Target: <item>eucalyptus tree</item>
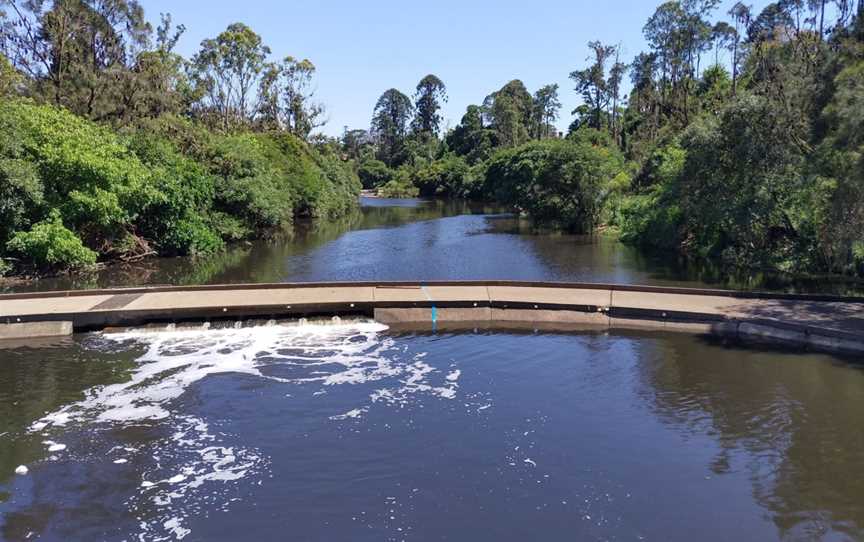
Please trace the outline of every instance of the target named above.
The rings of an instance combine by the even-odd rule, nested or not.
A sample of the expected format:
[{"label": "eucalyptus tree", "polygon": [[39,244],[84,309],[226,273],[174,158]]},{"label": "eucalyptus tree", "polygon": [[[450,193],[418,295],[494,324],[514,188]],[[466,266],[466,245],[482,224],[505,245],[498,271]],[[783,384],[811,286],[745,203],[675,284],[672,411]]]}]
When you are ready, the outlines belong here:
[{"label": "eucalyptus tree", "polygon": [[443,103],[447,102],[448,98],[445,84],[435,74],[429,74],[422,78],[415,89],[414,102],[416,113],[412,126],[413,132],[428,137],[438,137],[442,117],[439,113]]},{"label": "eucalyptus tree", "polygon": [[254,105],[254,91],[265,68],[265,62],[270,50],[262,41],[260,36],[243,23],[233,23],[215,38],[202,40],[200,51],[192,58],[192,74],[202,94],[201,104],[204,118],[210,120],[214,115],[220,127],[227,128],[250,122],[256,109]]},{"label": "eucalyptus tree", "polygon": [[528,141],[530,137],[534,104],[532,96],[527,90],[523,82],[517,79],[507,83],[499,90],[489,95],[484,101],[484,109],[491,122],[491,127],[495,130],[499,144],[506,146],[515,146]]},{"label": "eucalyptus tree", "polygon": [[738,0],[730,9],[728,13],[732,18],[735,24],[733,37],[732,52],[732,67],[733,81],[732,85],[733,89],[733,94],[737,93],[737,87],[739,70],[741,63],[741,40],[742,30],[749,27],[751,18],[751,7]]},{"label": "eucalyptus tree", "polygon": [[260,120],[264,126],[284,129],[306,140],[314,129],[324,125],[324,106],[315,102],[312,81],[316,69],[313,63],[307,59],[301,60],[288,56],[279,63],[268,63],[264,68],[259,86],[259,110]]},{"label": "eucalyptus tree", "polygon": [[534,109],[534,114],[533,137],[537,139],[546,138],[550,137],[550,132],[555,130],[554,122],[558,119],[561,103],[558,96],[559,84],[550,84],[542,87],[536,91],[533,98]]},{"label": "eucalyptus tree", "polygon": [[711,33],[711,37],[715,53],[714,65],[720,64],[720,50],[728,50],[730,51],[737,38],[736,31],[727,21],[719,21],[713,26]]},{"label": "eucalyptus tree", "polygon": [[606,65],[617,50],[616,46],[605,45],[598,41],[593,41],[588,44],[593,56],[587,59],[593,62],[588,68],[571,72],[570,77],[575,84],[575,89],[581,96],[584,103],[590,110],[589,126],[596,129],[601,129],[606,110],[610,102],[609,86],[606,74]]},{"label": "eucalyptus tree", "polygon": [[410,98],[395,88],[391,88],[383,93],[379,98],[375,106],[371,124],[373,133],[377,143],[379,159],[391,167],[398,165],[404,160],[404,147],[409,125],[414,109]]}]

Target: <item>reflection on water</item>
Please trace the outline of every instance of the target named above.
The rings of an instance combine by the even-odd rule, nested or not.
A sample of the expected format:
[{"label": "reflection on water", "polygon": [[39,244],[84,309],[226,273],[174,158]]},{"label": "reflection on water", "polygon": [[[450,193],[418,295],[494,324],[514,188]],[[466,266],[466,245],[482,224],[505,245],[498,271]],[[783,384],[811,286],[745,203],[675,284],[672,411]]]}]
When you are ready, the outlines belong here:
[{"label": "reflection on water", "polygon": [[864,533],[864,476],[850,475],[849,466],[864,461],[864,366],[849,366],[831,358],[819,356],[780,356],[772,353],[713,348],[707,362],[703,344],[684,340],[673,343],[655,341],[656,349],[641,359],[639,365],[641,392],[659,418],[685,435],[709,435],[719,446],[709,465],[714,475],[721,476],[735,472],[746,472],[752,484],[754,500],[769,511],[781,537],[792,540],[842,539],[841,535],[860,540]]},{"label": "reflection on water", "polygon": [[[4,352],[0,388],[0,539],[85,540],[230,540],[254,538],[262,540],[524,540],[532,538],[590,540],[852,540],[864,538],[864,482],[857,474],[864,459],[864,370],[826,356],[727,349],[694,337],[663,334],[542,334],[510,333],[396,334],[375,323],[350,325],[84,336],[55,350],[20,346]],[[19,463],[31,467],[26,477],[11,474]]]},{"label": "reflection on water", "polygon": [[456,202],[363,198],[363,205],[341,220],[299,224],[294,231],[265,240],[233,247],[220,254],[208,257],[157,259],[130,266],[113,266],[97,274],[50,279],[13,287],[18,290],[84,288],[139,285],[350,280],[481,280],[486,279],[547,280],[725,287],[732,288],[864,294],[864,285],[856,282],[820,279],[803,280],[756,272],[729,276],[717,267],[686,265],[666,255],[651,255],[603,236],[579,236],[536,230],[530,223],[494,207]]}]

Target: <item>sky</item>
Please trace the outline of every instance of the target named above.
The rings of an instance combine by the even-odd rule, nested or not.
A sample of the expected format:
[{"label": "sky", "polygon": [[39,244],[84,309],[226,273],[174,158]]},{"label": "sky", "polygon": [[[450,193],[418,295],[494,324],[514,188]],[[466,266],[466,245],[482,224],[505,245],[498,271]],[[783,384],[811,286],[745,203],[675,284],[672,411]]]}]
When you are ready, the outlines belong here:
[{"label": "sky", "polygon": [[[396,88],[411,97],[420,78],[432,72],[445,82],[449,99],[443,108],[444,128],[457,126],[468,105],[481,103],[484,97],[514,78],[521,79],[532,93],[545,84],[558,83],[562,108],[558,126],[564,132],[572,119],[570,112],[581,102],[568,76],[571,71],[587,66],[588,42],[594,40],[622,46],[622,61],[629,63],[636,54],[647,49],[641,30],[661,0],[545,0],[539,1],[487,0],[437,0],[433,2],[409,2],[393,0],[330,0],[308,1],[265,0],[141,0],[148,18],[156,25],[160,13],[171,13],[174,21],[187,27],[176,51],[189,58],[198,50],[201,40],[215,36],[233,22],[243,22],[257,32],[271,49],[274,61],[289,55],[310,60],[316,65],[316,99],[326,105],[328,122],[321,130],[328,135],[341,135],[343,127],[368,129],[375,102],[386,89]],[[717,20],[735,1],[726,0],[711,20]],[[768,1],[751,1],[758,11]]]}]

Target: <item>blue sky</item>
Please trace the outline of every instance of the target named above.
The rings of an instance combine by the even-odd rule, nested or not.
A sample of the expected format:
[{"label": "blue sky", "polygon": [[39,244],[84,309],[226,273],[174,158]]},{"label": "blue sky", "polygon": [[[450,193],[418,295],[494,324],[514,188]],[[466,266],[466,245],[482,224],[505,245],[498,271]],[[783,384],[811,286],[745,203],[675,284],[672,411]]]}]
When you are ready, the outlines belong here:
[{"label": "blue sky", "polygon": [[[571,120],[570,111],[580,102],[567,76],[572,70],[584,67],[588,55],[587,42],[594,39],[611,44],[621,43],[626,63],[645,47],[642,28],[661,0],[546,0],[533,2],[505,0],[440,0],[433,2],[408,2],[392,0],[341,0],[293,2],[282,0],[246,0],[242,2],[217,0],[141,0],[150,20],[157,23],[161,12],[171,12],[175,22],[184,24],[188,29],[178,45],[178,52],[188,57],[196,52],[202,39],[215,36],[232,22],[244,22],[261,35],[276,57],[292,56],[310,59],[317,67],[317,99],[325,104],[329,121],[322,131],[333,136],[341,133],[344,126],[367,129],[376,100],[384,90],[394,87],[411,96],[418,81],[429,72],[437,75],[446,83],[450,100],[444,108],[445,125],[456,126],[467,105],[481,102],[485,96],[515,77],[521,79],[532,93],[543,84],[558,83],[563,106],[559,126],[564,130]],[[734,2],[727,0],[715,19]],[[758,9],[768,2],[754,1]]]}]

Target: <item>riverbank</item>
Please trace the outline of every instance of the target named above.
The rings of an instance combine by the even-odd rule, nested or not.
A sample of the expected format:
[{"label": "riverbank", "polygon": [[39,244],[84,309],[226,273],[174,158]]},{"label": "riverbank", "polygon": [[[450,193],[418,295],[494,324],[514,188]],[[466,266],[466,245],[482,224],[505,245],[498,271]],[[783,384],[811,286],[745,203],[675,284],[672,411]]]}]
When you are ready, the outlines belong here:
[{"label": "riverbank", "polygon": [[168,115],[121,129],[87,120],[61,108],[18,99],[0,101],[0,135],[7,144],[0,145],[0,160],[11,165],[9,181],[0,190],[5,205],[0,213],[0,274],[49,274],[68,270],[85,269],[99,263],[141,260],[151,256],[199,255],[216,253],[235,242],[259,238],[269,231],[290,228],[300,216],[334,220],[355,208],[361,185],[351,165],[327,144],[311,144],[285,131],[216,130],[200,122]]},{"label": "riverbank", "polygon": [[661,286],[864,296],[863,285],[840,278],[833,282],[766,273],[729,273],[722,267],[701,266],[672,257],[620,243],[613,236],[575,235],[549,229],[539,229],[529,220],[514,215],[499,206],[453,200],[395,200],[380,198],[362,198],[359,206],[337,220],[298,220],[287,235],[232,244],[216,254],[181,257],[153,258],[132,264],[116,265],[90,273],[76,273],[1,286],[3,292],[19,292],[148,286],[326,281],[515,280],[645,284]]}]

